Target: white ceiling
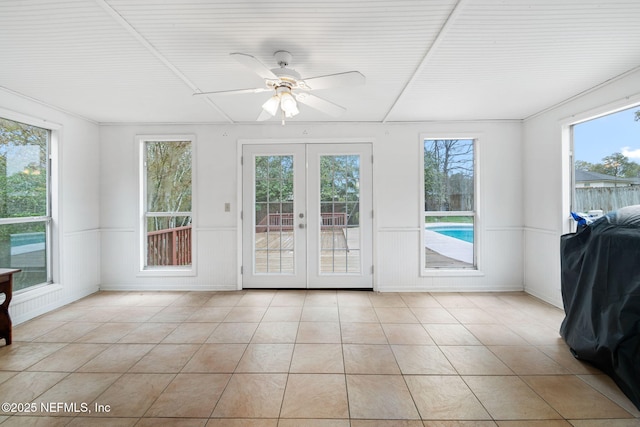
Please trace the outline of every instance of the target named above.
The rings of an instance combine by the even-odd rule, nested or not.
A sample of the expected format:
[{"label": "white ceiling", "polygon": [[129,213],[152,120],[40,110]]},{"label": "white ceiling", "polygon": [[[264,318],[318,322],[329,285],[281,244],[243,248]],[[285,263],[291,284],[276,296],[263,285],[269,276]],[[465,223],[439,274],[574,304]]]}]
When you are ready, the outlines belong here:
[{"label": "white ceiling", "polygon": [[293,53],[292,67],[305,77],[357,70],[366,76],[365,86],[323,90],[314,93],[347,108],[347,112],[337,120],[304,106],[292,122],[331,121],[382,122],[477,119],[524,119],[640,66],[640,0],[629,0],[231,0],[0,0],[0,87],[98,122],[172,122],[239,123],[255,121],[269,93],[208,98],[191,96],[194,92],[256,87],[263,85],[262,79],[228,55],[232,52],[250,53],[271,68],[276,66],[272,53],[284,49]]}]

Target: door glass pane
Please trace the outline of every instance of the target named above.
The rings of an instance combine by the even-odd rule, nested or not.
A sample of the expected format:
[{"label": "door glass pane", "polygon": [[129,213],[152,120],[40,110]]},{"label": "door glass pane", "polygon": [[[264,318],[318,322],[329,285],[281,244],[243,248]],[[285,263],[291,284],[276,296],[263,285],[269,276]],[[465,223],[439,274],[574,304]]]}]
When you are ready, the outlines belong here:
[{"label": "door glass pane", "polygon": [[256,156],[255,161],[255,179],[254,186],[255,196],[254,273],[294,274],[294,218],[293,207],[294,203],[293,192],[293,155],[286,156]]},{"label": "door glass pane", "polygon": [[320,273],[360,273],[361,268],[360,255],[360,155],[355,155],[320,156],[320,211],[321,222],[319,243],[320,247]]}]

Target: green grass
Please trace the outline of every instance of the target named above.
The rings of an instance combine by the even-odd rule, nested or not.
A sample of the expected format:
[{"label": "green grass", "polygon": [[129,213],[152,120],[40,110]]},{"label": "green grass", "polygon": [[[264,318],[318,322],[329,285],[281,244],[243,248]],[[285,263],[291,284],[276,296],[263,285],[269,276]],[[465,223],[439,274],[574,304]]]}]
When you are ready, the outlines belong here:
[{"label": "green grass", "polygon": [[425,223],[434,223],[438,222],[451,223],[466,223],[473,224],[473,216],[442,216],[438,217],[432,216],[425,216]]}]

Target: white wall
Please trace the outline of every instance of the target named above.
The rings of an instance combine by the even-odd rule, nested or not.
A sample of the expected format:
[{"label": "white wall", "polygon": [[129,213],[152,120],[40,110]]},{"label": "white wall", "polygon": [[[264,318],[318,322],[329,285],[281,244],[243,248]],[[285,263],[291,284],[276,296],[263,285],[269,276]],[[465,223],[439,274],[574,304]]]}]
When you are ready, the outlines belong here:
[{"label": "white wall", "polygon": [[[374,242],[375,288],[380,291],[461,290],[523,290],[522,246],[523,242],[521,148],[521,122],[450,122],[413,124],[296,124],[278,125],[104,125],[100,127],[102,272],[101,288],[109,289],[236,289],[239,281],[238,252],[239,237],[238,206],[238,141],[255,139],[281,141],[336,140],[354,138],[372,141],[374,153],[374,186],[375,229]],[[194,185],[196,252],[197,275],[178,277],[146,277],[139,274],[138,237],[138,152],[134,136],[143,134],[192,134],[196,136],[196,181]],[[476,274],[434,275],[420,276],[420,171],[421,165],[420,136],[457,137],[461,135],[478,137],[480,193],[478,221],[481,271]],[[224,202],[231,202],[231,212],[224,212]]]},{"label": "white wall", "polygon": [[525,121],[523,128],[523,151],[525,238],[524,254],[525,264],[525,291],[558,306],[563,306],[560,290],[560,235],[570,231],[569,193],[570,163],[568,156],[569,148],[569,136],[566,130],[569,124],[640,102],[640,70],[637,70]]},{"label": "white wall", "polygon": [[100,278],[99,187],[99,128],[96,124],[0,89],[0,111],[6,116],[21,117],[51,123],[57,130],[58,139],[51,150],[55,157],[53,174],[57,182],[54,208],[55,228],[53,271],[54,284],[14,294],[10,309],[14,325],[90,294],[98,290]]},{"label": "white wall", "polygon": [[[250,139],[297,140],[356,138],[370,140],[374,148],[374,204],[376,212],[374,240],[375,288],[380,291],[467,290],[523,290],[561,306],[560,284],[559,236],[568,230],[568,167],[567,150],[560,135],[563,125],[639,101],[640,70],[523,122],[439,122],[415,124],[355,124],[219,125],[99,125],[4,91],[1,92],[0,109],[55,123],[59,128],[59,189],[57,257],[54,261],[54,285],[15,295],[10,309],[15,324],[96,291],[100,287],[108,289],[236,289],[238,282],[238,140]],[[196,199],[197,275],[182,277],[143,277],[138,274],[138,166],[135,136],[140,134],[194,134],[196,138]],[[461,134],[478,136],[480,193],[478,214],[480,270],[477,274],[424,275],[420,273],[420,136],[455,137]],[[231,202],[231,212],[224,212],[224,202]]]}]

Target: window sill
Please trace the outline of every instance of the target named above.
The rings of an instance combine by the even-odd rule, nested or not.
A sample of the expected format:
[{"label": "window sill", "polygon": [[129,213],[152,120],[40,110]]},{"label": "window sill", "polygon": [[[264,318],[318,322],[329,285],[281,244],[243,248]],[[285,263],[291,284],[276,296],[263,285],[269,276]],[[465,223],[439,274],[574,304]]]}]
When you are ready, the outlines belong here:
[{"label": "window sill", "polygon": [[421,270],[421,277],[441,277],[445,276],[452,277],[484,277],[485,273],[479,270],[473,269],[430,269],[426,270]]},{"label": "window sill", "polygon": [[161,267],[145,269],[138,272],[137,276],[140,277],[196,277],[196,271],[195,267],[191,266],[183,268],[175,267]]}]

